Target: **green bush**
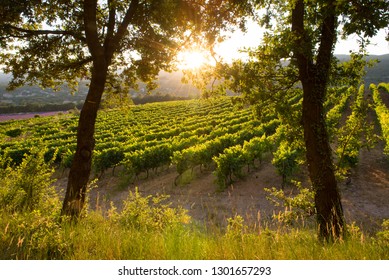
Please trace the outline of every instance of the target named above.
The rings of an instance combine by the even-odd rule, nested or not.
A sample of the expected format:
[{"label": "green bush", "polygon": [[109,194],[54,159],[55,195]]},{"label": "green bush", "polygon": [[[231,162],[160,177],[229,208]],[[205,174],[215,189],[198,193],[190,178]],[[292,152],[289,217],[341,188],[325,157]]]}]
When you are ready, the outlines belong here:
[{"label": "green bush", "polygon": [[110,219],[115,222],[119,222],[123,227],[132,229],[149,231],[156,230],[161,230],[177,226],[183,224],[189,223],[191,217],[187,215],[187,210],[180,207],[176,208],[172,208],[170,203],[166,203],[165,200],[169,198],[168,196],[160,195],[154,197],[150,195],[146,196],[142,196],[139,192],[137,187],[134,192],[129,192],[128,198],[124,202],[124,207],[119,214],[113,206],[109,212]]},{"label": "green bush", "polygon": [[124,158],[124,151],[118,147],[114,147],[99,151],[94,151],[93,161],[93,165],[96,173],[102,173],[109,168],[114,168],[120,164]]},{"label": "green bush", "polygon": [[291,182],[292,176],[298,171],[300,163],[301,153],[300,149],[294,149],[291,144],[286,141],[282,141],[279,146],[276,152],[273,153],[274,159],[273,157],[272,163],[276,168],[278,173],[282,176],[282,188],[284,188],[286,184]]},{"label": "green bush", "polygon": [[311,217],[315,214],[314,191],[310,189],[302,187],[301,183],[293,181],[296,186],[298,190],[298,194],[287,196],[283,190],[279,190],[274,187],[271,189],[265,188],[265,191],[270,195],[266,197],[270,201],[276,206],[280,206],[285,210],[274,214],[272,218],[284,224],[293,224],[300,221],[305,222],[307,218]]},{"label": "green bush", "polygon": [[13,162],[4,156],[0,158],[1,164],[4,168],[0,169],[0,213],[2,216],[0,223],[0,259],[56,259],[62,257],[66,247],[63,235],[59,221],[60,207],[61,206],[59,198],[52,184],[55,182],[51,178],[54,171],[50,164],[44,161],[44,156],[47,150],[43,149],[34,148],[22,160],[20,166],[13,166],[8,163]]},{"label": "green bush", "polygon": [[6,135],[13,138],[20,136],[22,133],[23,132],[22,129],[18,128],[14,129],[12,129],[5,132]]},{"label": "green bush", "polygon": [[30,149],[22,146],[17,146],[19,147],[14,147],[6,150],[5,152],[5,156],[12,164],[16,166],[21,164],[24,158],[30,151]]},{"label": "green bush", "polygon": [[242,168],[247,164],[247,160],[240,145],[236,145],[225,149],[222,154],[219,154],[219,156],[215,156],[213,159],[217,166],[215,173],[217,177],[217,181],[220,187],[224,189],[230,184],[231,184],[233,180],[233,176],[239,178],[243,178]]},{"label": "green bush", "polygon": [[5,166],[5,168],[0,170],[0,209],[12,212],[17,212],[39,210],[45,210],[52,212],[54,206],[59,202],[54,188],[52,185],[54,181],[50,178],[55,170],[50,166],[51,162],[46,163],[44,157],[46,150],[44,149],[33,148],[22,158],[22,162],[17,166],[13,166],[9,164],[10,160],[5,156],[0,159],[2,161],[1,166]]},{"label": "green bush", "polygon": [[389,220],[387,219],[385,219],[382,224],[382,231],[379,231],[377,234],[378,239],[383,242],[386,243],[387,247],[389,244]]}]

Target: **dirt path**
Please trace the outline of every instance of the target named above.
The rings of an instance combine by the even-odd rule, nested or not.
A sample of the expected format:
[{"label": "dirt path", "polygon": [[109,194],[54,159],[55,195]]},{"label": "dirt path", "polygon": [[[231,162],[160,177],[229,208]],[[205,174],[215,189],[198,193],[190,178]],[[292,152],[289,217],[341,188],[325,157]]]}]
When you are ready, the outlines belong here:
[{"label": "dirt path", "polygon": [[352,170],[351,180],[350,184],[341,184],[342,199],[345,215],[352,221],[357,221],[362,227],[375,229],[379,227],[382,219],[389,219],[389,159],[382,153],[384,145],[380,144],[376,148],[369,151],[362,149],[360,156],[360,161],[357,167]]},{"label": "dirt path", "polygon": [[192,176],[194,177],[189,183],[176,186],[174,182],[177,175],[174,166],[158,174],[151,174],[148,179],[139,179],[134,182],[128,183],[127,187],[116,187],[123,184],[119,176],[115,177],[107,174],[99,180],[98,187],[91,192],[91,205],[95,206],[97,202],[101,207],[105,208],[107,204],[101,201],[113,201],[120,210],[122,202],[127,196],[129,191],[134,191],[136,187],[142,195],[147,195],[166,194],[170,196],[169,201],[175,206],[180,206],[187,209],[192,218],[201,222],[206,222],[215,225],[225,225],[227,218],[232,217],[237,214],[242,215],[248,223],[253,223],[258,222],[258,219],[270,218],[275,208],[266,198],[265,187],[279,186],[281,183],[281,178],[275,175],[275,168],[269,163],[264,165],[259,169],[250,173],[245,179],[236,182],[224,191],[220,191],[218,187],[214,182],[215,178],[211,171],[203,171],[195,170]]},{"label": "dirt path", "polygon": [[[90,198],[92,208],[99,207],[103,210],[108,209],[109,201],[113,201],[119,210],[129,191],[134,191],[137,186],[142,195],[166,194],[170,196],[169,200],[173,206],[181,206],[188,210],[193,219],[219,226],[225,225],[226,219],[237,214],[243,216],[248,223],[252,224],[269,220],[272,214],[279,211],[267,200],[264,188],[279,187],[282,180],[268,159],[259,169],[249,173],[245,179],[236,182],[229,188],[221,192],[215,183],[215,177],[211,171],[194,171],[192,180],[188,183],[180,186],[175,186],[174,182],[177,175],[174,166],[154,174],[150,174],[149,178],[138,179],[133,182],[127,182],[119,175],[112,176],[111,172],[107,172],[98,182],[98,186],[91,191]],[[363,150],[361,153],[360,164],[352,171],[350,183],[340,183],[343,206],[347,222],[350,223],[354,221],[365,231],[374,231],[380,228],[383,219],[389,219],[389,161],[382,153],[383,144],[370,151]],[[65,186],[66,176],[59,180],[60,185]],[[307,183],[309,182],[306,175],[299,176]],[[285,191],[295,191],[292,187]]]}]

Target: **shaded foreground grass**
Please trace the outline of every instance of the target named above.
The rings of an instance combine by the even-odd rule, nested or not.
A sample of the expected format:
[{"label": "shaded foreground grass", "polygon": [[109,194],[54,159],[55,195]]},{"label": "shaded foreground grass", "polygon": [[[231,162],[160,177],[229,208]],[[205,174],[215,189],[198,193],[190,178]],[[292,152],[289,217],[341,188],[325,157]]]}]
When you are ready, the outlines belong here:
[{"label": "shaded foreground grass", "polygon": [[54,171],[51,164],[44,161],[44,149],[37,149],[29,156],[25,157],[22,163],[17,168],[7,164],[7,158],[0,158],[0,184],[0,259],[67,259],[71,260],[118,259],[198,259],[202,260],[215,259],[389,259],[389,220],[384,222],[382,231],[373,236],[364,235],[355,225],[350,225],[347,239],[328,244],[319,243],[314,229],[305,227],[293,227],[279,226],[275,231],[264,227],[251,230],[240,216],[228,219],[227,229],[211,228],[197,224],[190,219],[185,209],[172,207],[166,203],[166,196],[141,196],[137,190],[130,192],[121,211],[117,211],[114,205],[106,212],[93,211],[87,208],[77,222],[60,216],[61,202],[50,178]]},{"label": "shaded foreground grass", "polygon": [[355,232],[346,240],[341,240],[331,244],[323,244],[318,241],[315,231],[308,229],[273,230],[265,229],[258,233],[251,232],[241,227],[229,227],[225,231],[209,230],[202,226],[197,226],[192,223],[177,223],[161,227],[146,227],[135,225],[124,225],[121,221],[106,217],[96,212],[91,212],[76,223],[67,221],[57,222],[53,218],[43,216],[39,211],[25,215],[2,213],[0,228],[0,259],[70,259],[74,260],[91,259],[223,259],[389,259],[389,252],[388,231],[382,231],[379,235],[372,237],[365,236],[360,232]]}]

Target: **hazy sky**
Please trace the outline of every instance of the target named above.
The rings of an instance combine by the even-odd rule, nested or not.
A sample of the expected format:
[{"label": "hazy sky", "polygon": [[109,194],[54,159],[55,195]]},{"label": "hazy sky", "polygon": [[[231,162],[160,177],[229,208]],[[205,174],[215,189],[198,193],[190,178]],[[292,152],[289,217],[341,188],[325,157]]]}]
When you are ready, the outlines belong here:
[{"label": "hazy sky", "polygon": [[[261,41],[263,30],[254,23],[250,23],[248,26],[248,31],[244,34],[238,31],[231,35],[231,38],[222,43],[217,49],[216,47],[216,52],[218,53],[226,59],[228,59],[234,56],[236,57],[236,51],[241,48],[246,47],[254,47],[259,45]],[[377,36],[371,39],[371,45],[369,45],[367,49],[369,54],[381,55],[389,53],[389,42],[385,40],[386,34],[385,30],[380,30]],[[349,54],[350,50],[357,51],[359,47],[357,41],[358,37],[354,35],[345,40],[339,41],[336,46],[334,54]]]},{"label": "hazy sky", "polygon": [[[385,30],[381,29],[377,35],[377,36],[373,37],[370,41],[371,44],[367,47],[368,53],[372,55],[379,55],[388,54],[389,52],[389,42],[385,40],[386,34]],[[350,49],[351,50],[358,50],[358,46],[357,41],[358,37],[355,35],[349,37],[348,40],[338,42],[335,49],[335,53],[338,54],[348,54]]]}]

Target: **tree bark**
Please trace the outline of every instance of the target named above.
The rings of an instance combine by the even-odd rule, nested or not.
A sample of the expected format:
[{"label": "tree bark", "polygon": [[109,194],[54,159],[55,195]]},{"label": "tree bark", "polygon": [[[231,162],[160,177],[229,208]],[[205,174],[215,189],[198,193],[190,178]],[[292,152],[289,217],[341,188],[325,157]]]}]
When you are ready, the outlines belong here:
[{"label": "tree bark", "polygon": [[317,215],[318,232],[320,237],[328,241],[332,239],[341,237],[344,230],[344,220],[340,194],[334,172],[331,149],[329,143],[324,114],[323,102],[320,101],[325,92],[321,86],[314,82],[306,82],[302,84],[304,89],[303,100],[303,111],[302,115],[304,131],[304,137],[306,149],[309,174],[315,191],[315,204]]},{"label": "tree bark", "polygon": [[92,58],[92,74],[88,93],[80,115],[77,133],[77,147],[68,178],[68,183],[62,209],[62,214],[74,217],[78,217],[84,207],[87,187],[91,171],[92,161],[92,156],[95,144],[94,135],[97,114],[105,87],[108,73],[108,68],[111,63],[113,55],[118,48],[120,42],[125,34],[128,26],[135,15],[139,5],[139,0],[132,0],[127,10],[123,20],[120,24],[116,33],[114,31],[116,16],[115,6],[109,0],[109,17],[108,28],[104,43],[100,42],[97,23],[97,0],[84,0],[84,17],[85,39]]},{"label": "tree bark", "polygon": [[94,135],[96,118],[104,88],[108,69],[103,56],[100,61],[101,62],[94,63],[90,87],[84,104],[80,114],[77,135],[77,146],[76,151],[69,174],[67,188],[63,203],[62,214],[74,217],[78,217],[83,209],[85,201],[87,187],[91,171],[92,159],[92,155],[95,144]]},{"label": "tree bark", "polygon": [[67,188],[63,203],[62,212],[63,215],[69,215],[73,217],[78,217],[83,209],[85,201],[87,187],[91,171],[92,161],[92,155],[95,144],[94,136],[95,124],[99,107],[104,90],[107,77],[109,63],[112,56],[108,56],[103,47],[100,43],[97,28],[97,0],[84,0],[84,25],[87,45],[92,57],[92,73],[89,90],[84,104],[80,114],[77,133],[77,144],[76,151],[69,174]]},{"label": "tree bark", "polygon": [[294,44],[294,54],[299,71],[299,75],[303,88],[303,106],[302,119],[304,131],[304,137],[309,174],[315,193],[315,204],[317,215],[318,233],[320,238],[328,241],[342,236],[344,232],[344,218],[340,194],[335,175],[329,139],[326,127],[324,107],[323,107],[328,80],[333,47],[336,39],[336,17],[333,1],[328,1],[327,6],[324,7],[325,15],[322,23],[321,34],[321,39],[316,62],[314,63],[312,50],[313,48],[312,42],[305,31],[304,24],[304,12],[305,8],[303,0],[298,0],[292,12],[292,30],[296,37]]}]

